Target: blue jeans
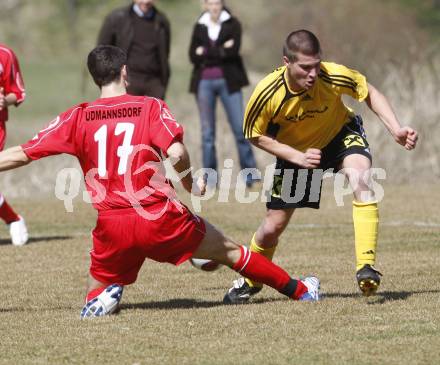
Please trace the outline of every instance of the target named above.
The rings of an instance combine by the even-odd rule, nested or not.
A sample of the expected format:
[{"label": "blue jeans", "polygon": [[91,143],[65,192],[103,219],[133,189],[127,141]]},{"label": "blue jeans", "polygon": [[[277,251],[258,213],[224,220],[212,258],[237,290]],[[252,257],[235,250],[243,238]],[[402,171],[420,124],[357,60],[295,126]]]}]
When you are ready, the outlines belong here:
[{"label": "blue jeans", "polygon": [[215,142],[216,126],[216,102],[219,96],[226,111],[228,121],[234,135],[237,146],[241,168],[256,168],[256,162],[249,142],[244,137],[242,129],[244,113],[242,92],[238,91],[231,94],[229,93],[226,82],[223,78],[208,80],[201,80],[198,87],[197,100],[201,123],[202,144],[203,154],[203,167],[217,170],[217,163]]}]

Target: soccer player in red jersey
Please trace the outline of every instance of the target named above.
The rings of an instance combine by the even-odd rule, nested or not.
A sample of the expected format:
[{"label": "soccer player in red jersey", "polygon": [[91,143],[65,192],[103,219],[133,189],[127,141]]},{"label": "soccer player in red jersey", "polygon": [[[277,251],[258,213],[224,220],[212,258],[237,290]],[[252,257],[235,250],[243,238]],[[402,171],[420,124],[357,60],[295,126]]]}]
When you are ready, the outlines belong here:
[{"label": "soccer player in red jersey", "polygon": [[[6,122],[8,119],[8,107],[12,105],[17,106],[23,102],[25,98],[25,92],[23,80],[21,75],[18,61],[13,51],[5,45],[0,44],[0,152],[4,148],[6,137]],[[0,194],[0,217],[9,227],[12,243],[18,246],[24,245],[28,240],[28,234],[24,219],[13,210],[7,202],[2,194]]]},{"label": "soccer player in red jersey", "polygon": [[167,106],[162,100],[144,96],[133,96],[126,94],[126,54],[115,46],[98,46],[88,55],[88,68],[95,82],[101,88],[101,97],[92,102],[79,104],[62,113],[30,141],[0,153],[0,171],[16,168],[43,157],[64,153],[70,154],[78,158],[84,174],[87,189],[98,212],[97,225],[93,232],[93,245],[86,302],[81,314],[82,318],[99,316],[113,313],[118,307],[124,285],[132,284],[146,258],[178,265],[191,258],[210,259],[227,266],[247,277],[264,283],[293,299],[307,301],[319,300],[319,280],[312,276],[299,281],[290,277],[285,271],[257,253],[253,253],[229,239],[205,220],[191,213],[177,198],[171,183],[165,178],[161,155],[168,156],[174,163],[174,168],[182,176],[181,183],[188,192],[203,194],[206,187],[205,181],[201,179],[194,183],[188,153],[182,142],[183,128],[176,122]]}]

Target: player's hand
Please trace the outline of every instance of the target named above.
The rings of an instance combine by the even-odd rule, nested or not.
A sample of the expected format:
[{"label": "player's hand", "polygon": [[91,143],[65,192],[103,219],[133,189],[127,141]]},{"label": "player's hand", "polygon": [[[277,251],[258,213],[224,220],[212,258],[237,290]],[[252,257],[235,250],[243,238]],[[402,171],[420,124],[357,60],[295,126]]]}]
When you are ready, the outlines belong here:
[{"label": "player's hand", "polygon": [[204,196],[206,192],[207,184],[207,176],[205,175],[203,175],[194,180],[192,188],[191,193],[196,196]]},{"label": "player's hand", "polygon": [[301,159],[298,164],[300,166],[307,169],[311,169],[319,167],[321,160],[322,153],[321,150],[313,148],[309,148],[302,154]]},{"label": "player's hand", "polygon": [[0,110],[3,110],[6,106],[7,108],[7,103],[6,98],[4,94],[4,88],[2,87],[0,87]]},{"label": "player's hand", "polygon": [[395,134],[395,138],[396,142],[405,147],[405,149],[410,150],[414,149],[416,146],[418,139],[418,132],[413,129],[410,127],[401,127]]}]

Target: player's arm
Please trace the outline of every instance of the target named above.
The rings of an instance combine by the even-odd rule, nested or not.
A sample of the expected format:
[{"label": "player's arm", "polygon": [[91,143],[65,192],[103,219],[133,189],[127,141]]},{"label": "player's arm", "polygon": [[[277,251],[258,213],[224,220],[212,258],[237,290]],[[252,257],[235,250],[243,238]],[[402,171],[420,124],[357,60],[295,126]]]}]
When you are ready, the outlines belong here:
[{"label": "player's arm", "polygon": [[16,94],[12,92],[5,95],[4,92],[4,88],[1,87],[0,90],[0,110],[2,110],[10,106],[11,105],[15,105],[17,102],[17,98]]},{"label": "player's arm", "polygon": [[166,150],[168,157],[172,160],[174,169],[177,171],[181,179],[181,183],[185,190],[191,193],[198,195],[204,195],[206,188],[206,183],[203,178],[198,180],[196,185],[197,191],[194,190],[193,182],[193,178],[191,170],[191,166],[189,154],[186,148],[183,143],[179,142],[175,142]]},{"label": "player's arm", "polygon": [[281,143],[275,139],[267,136],[258,136],[250,139],[250,142],[257,147],[279,158],[308,169],[315,168],[319,166],[321,159],[321,151],[318,149],[310,148],[303,152],[285,144]]},{"label": "player's arm", "polygon": [[16,146],[7,149],[1,152],[0,153],[0,171],[4,171],[14,169],[21,166],[26,165],[32,161],[24,152],[21,146]]},{"label": "player's arm", "polygon": [[202,181],[197,181],[197,184],[193,184],[192,170],[189,155],[186,148],[183,143],[183,128],[174,118],[165,102],[160,100],[154,99],[149,120],[149,124],[151,139],[151,146],[158,148],[164,154],[169,157],[174,168],[179,175],[180,180],[186,191],[196,195],[204,195],[205,185]]},{"label": "player's arm", "polygon": [[397,118],[387,98],[379,91],[375,87],[368,83],[368,95],[365,100],[370,109],[376,114],[386,127],[393,137],[395,141],[403,146],[408,150],[414,149],[416,145],[418,137],[417,131],[407,126],[402,127]]}]

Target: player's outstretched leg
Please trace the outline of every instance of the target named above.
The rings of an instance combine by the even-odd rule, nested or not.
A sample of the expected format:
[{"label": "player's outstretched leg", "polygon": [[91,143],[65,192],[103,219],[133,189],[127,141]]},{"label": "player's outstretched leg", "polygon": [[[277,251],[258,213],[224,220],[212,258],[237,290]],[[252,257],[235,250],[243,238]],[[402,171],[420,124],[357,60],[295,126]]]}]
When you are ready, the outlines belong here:
[{"label": "player's outstretched leg", "polygon": [[[319,280],[315,277],[310,277],[303,280],[292,279],[289,274],[260,254],[249,251],[245,246],[241,246],[226,237],[214,227],[205,221],[206,227],[206,234],[201,244],[194,254],[194,258],[210,259],[218,262],[231,268],[245,277],[260,283],[270,286],[285,295],[294,300],[315,301],[319,301]],[[226,294],[224,301],[226,303],[237,303]]]},{"label": "player's outstretched leg", "polygon": [[[285,229],[294,211],[294,208],[277,210],[268,209],[265,217],[262,223],[252,238],[250,245],[250,251],[261,254],[269,260],[272,261],[278,242],[279,237]],[[243,303],[248,301],[254,296],[262,290],[264,284],[248,279],[239,278],[233,282],[233,286],[228,291],[224,299],[230,301],[233,303]]]},{"label": "player's outstretched leg", "polygon": [[116,284],[112,284],[107,286],[95,280],[93,277],[89,276],[89,284],[88,293],[86,297],[86,303],[80,313],[81,319],[97,317],[113,314],[119,309],[119,303],[122,297],[123,291],[123,286]]}]

